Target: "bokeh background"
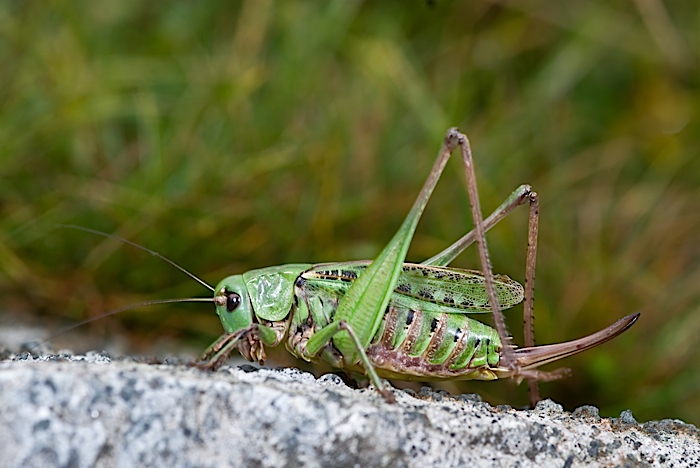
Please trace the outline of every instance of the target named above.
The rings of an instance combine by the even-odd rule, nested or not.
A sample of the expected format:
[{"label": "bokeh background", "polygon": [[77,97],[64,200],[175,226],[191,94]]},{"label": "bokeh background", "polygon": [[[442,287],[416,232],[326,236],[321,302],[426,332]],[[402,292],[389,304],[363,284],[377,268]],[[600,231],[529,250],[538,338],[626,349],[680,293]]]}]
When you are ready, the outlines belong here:
[{"label": "bokeh background", "polygon": [[[697,2],[660,0],[563,2],[536,1],[292,2],[134,2],[0,2],[0,313],[3,324],[30,326],[40,340],[63,327],[133,302],[170,297],[208,296],[207,290],[152,256],[112,240],[55,226],[68,223],[107,231],[159,251],[213,284],[226,275],[268,265],[373,258],[391,237],[408,211],[430,169],[446,128],[457,125],[471,137],[484,212],[491,212],[519,183],[531,183],[541,196],[540,246],[536,290],[536,331],[539,344],[572,339],[597,330],[630,313],[642,312],[641,320],[622,337],[562,363],[574,370],[572,378],[542,385],[542,393],[572,409],[583,404],[595,404],[609,417],[629,407],[640,421],[673,417],[700,424],[700,143],[698,77],[700,14]],[[96,321],[54,341],[80,351],[117,344],[123,352],[164,356],[201,350],[222,331],[210,305],[188,304],[144,308]],[[471,228],[462,168],[456,157],[449,164],[414,238],[408,259],[418,262],[436,253]],[[488,234],[495,270],[523,281],[527,210],[520,209]],[[451,393],[476,392],[494,404],[526,405],[526,387],[507,382],[442,385]],[[507,314],[516,342],[522,342],[521,305]],[[456,266],[479,267],[473,248],[454,262]],[[278,365],[301,365],[281,351],[274,356]]]}]

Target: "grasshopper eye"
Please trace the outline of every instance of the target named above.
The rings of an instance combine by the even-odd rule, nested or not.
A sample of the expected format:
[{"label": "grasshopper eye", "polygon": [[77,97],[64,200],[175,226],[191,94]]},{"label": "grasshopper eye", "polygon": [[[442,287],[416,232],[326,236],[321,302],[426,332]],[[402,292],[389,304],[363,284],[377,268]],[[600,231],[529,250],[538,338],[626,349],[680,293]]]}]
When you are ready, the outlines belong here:
[{"label": "grasshopper eye", "polygon": [[239,294],[232,292],[226,291],[226,308],[228,312],[232,312],[239,306],[241,302],[241,298]]}]

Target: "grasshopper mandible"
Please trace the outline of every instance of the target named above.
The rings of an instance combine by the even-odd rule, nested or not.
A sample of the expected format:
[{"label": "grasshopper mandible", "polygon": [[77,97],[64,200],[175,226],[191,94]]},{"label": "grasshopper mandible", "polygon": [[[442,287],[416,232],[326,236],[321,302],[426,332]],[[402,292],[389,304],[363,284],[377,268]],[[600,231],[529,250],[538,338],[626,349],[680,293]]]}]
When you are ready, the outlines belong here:
[{"label": "grasshopper mandible", "polygon": [[[537,381],[557,379],[567,374],[568,368],[546,373],[535,368],[602,344],[627,330],[637,320],[639,313],[628,315],[601,331],[573,341],[534,347],[533,314],[533,297],[539,213],[538,195],[527,185],[519,186],[486,220],[482,218],[469,140],[454,127],[448,131],[430,174],[408,215],[394,237],[374,260],[319,264],[291,264],[254,270],[225,278],[214,288],[162,255],[127,240],[87,228],[67,226],[117,239],[163,259],[214,292],[213,299],[200,298],[157,300],[125,307],[112,313],[144,305],[175,302],[213,302],[225,332],[199,357],[198,367],[212,370],[221,366],[235,348],[245,359],[263,364],[266,358],[265,348],[285,343],[288,351],[296,357],[309,361],[324,361],[337,368],[356,373],[364,373],[388,402],[395,401],[392,392],[382,384],[380,377],[408,380],[492,380],[503,378],[528,379],[531,405],[539,400]],[[474,225],[474,229],[443,251],[419,264],[405,263],[405,257],[420,217],[451,154],[458,146],[461,150]],[[493,275],[484,233],[519,206],[529,203],[528,244],[526,263],[525,288],[505,275]],[[515,305],[524,301],[525,347],[517,348],[511,342],[501,310]],[[482,271],[449,268],[449,264],[475,240],[479,251]],[[492,312],[496,329],[470,318],[466,314]]]},{"label": "grasshopper mandible", "polygon": [[[536,381],[559,378],[566,374],[566,369],[550,372],[538,371],[537,367],[599,345],[624,332],[635,322],[639,314],[629,315],[599,332],[570,342],[534,347],[532,320],[533,292],[538,220],[538,197],[528,185],[519,186],[487,220],[482,219],[469,141],[465,135],[453,128],[448,131],[433,168],[410,212],[393,238],[374,260],[323,264],[294,264],[260,269],[225,278],[215,287],[213,301],[225,332],[201,355],[199,367],[214,369],[223,364],[235,348],[247,360],[263,363],[266,358],[265,348],[285,343],[290,354],[308,361],[324,361],[337,368],[366,374],[379,392],[390,402],[394,397],[379,377],[407,380],[491,380],[507,377],[530,380],[531,403],[538,399]],[[461,149],[475,228],[441,253],[419,264],[405,263],[406,254],[420,217],[451,153],[457,146]],[[518,206],[527,203],[530,208],[525,288],[506,276],[492,274],[484,233]],[[512,346],[501,311],[524,300],[525,348]],[[475,240],[478,244],[482,272],[449,268],[450,262]],[[465,315],[485,312],[493,313],[495,329]]]}]

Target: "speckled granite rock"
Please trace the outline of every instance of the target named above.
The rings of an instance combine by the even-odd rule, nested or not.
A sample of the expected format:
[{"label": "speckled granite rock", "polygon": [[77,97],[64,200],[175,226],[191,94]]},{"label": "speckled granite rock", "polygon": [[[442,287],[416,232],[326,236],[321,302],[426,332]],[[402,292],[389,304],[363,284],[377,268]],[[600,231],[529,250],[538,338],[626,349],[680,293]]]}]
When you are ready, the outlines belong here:
[{"label": "speckled granite rock", "polygon": [[454,398],[430,392],[417,395],[395,390],[398,404],[390,405],[372,391],[350,389],[334,374],[320,378],[294,369],[249,371],[231,366],[212,374],[177,364],[151,365],[90,353],[86,356],[46,355],[39,357],[6,355],[0,363],[0,450],[3,466],[251,466],[434,466],[438,465],[541,466],[687,466],[700,461],[700,432],[694,426],[671,420],[638,424],[629,411],[614,419],[601,419],[596,408],[588,406],[569,413],[548,399],[540,403],[535,410],[525,411],[493,407],[472,395]]}]

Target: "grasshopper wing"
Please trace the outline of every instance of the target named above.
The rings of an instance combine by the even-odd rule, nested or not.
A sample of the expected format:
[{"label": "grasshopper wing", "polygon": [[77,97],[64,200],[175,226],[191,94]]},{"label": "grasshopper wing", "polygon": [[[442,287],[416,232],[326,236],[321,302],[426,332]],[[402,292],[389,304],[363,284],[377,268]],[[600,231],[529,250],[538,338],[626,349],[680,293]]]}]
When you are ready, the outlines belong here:
[{"label": "grasshopper wing", "polygon": [[[486,313],[491,311],[483,275],[480,271],[441,267],[428,266],[421,264],[404,263],[403,270],[395,290],[396,301],[403,305],[420,307],[423,311],[432,310],[431,303],[438,307],[434,310],[450,313]],[[504,309],[512,307],[522,301],[524,292],[523,288],[519,283],[504,275],[494,275],[494,285],[500,306]]]},{"label": "grasshopper wing", "polygon": [[[392,303],[413,309],[428,312],[439,312],[463,314],[468,313],[489,313],[490,308],[483,275],[480,271],[430,266],[420,264],[404,263],[398,282],[391,299]],[[363,272],[370,262],[366,261],[322,264],[316,265],[310,270],[304,273],[305,278],[323,282],[328,287],[343,289]],[[505,310],[523,301],[524,289],[519,283],[504,275],[494,275],[494,283],[500,306]]]}]

